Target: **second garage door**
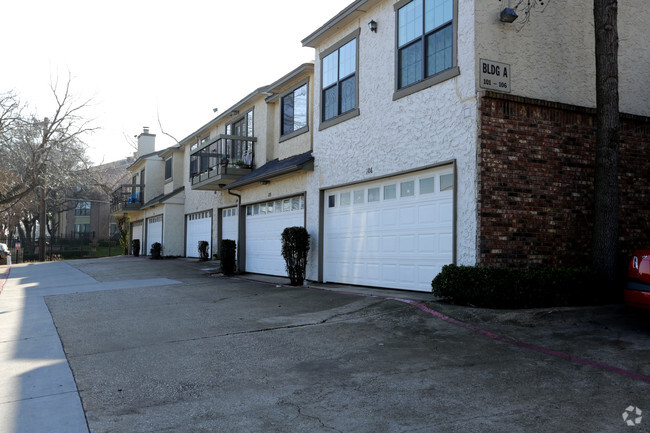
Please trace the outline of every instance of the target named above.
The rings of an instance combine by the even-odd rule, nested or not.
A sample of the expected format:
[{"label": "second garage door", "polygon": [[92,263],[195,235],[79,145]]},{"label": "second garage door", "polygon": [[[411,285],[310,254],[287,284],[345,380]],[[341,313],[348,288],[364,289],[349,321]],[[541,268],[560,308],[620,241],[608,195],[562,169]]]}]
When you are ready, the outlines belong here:
[{"label": "second garage door", "polygon": [[157,242],[162,245],[163,218],[164,216],[160,215],[155,217],[149,218],[147,220],[147,248],[144,254],[149,254],[151,250],[152,245]]},{"label": "second garage door", "polygon": [[420,291],[431,291],[431,281],[440,271],[442,266],[453,262],[453,226],[454,180],[453,167],[451,166],[325,191],[324,262],[324,281]]},{"label": "second garage door", "polygon": [[209,244],[208,251],[211,252],[212,224],[211,212],[207,211],[191,214],[186,216],[186,257],[199,257],[198,245],[199,241],[207,241]]},{"label": "second garage door", "polygon": [[304,226],[305,214],[305,205],[304,196],[297,196],[281,200],[277,200],[253,205],[246,206],[246,272],[283,276],[287,276],[284,259],[281,254],[281,234],[286,227],[297,226]]}]

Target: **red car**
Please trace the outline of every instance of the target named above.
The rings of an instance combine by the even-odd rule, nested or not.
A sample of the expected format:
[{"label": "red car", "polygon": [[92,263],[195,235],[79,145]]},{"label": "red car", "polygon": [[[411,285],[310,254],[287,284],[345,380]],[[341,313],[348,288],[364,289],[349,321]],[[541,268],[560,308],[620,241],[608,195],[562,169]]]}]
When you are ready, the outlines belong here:
[{"label": "red car", "polygon": [[630,306],[639,308],[650,309],[650,249],[635,250],[628,268],[628,279],[624,295],[626,303]]}]

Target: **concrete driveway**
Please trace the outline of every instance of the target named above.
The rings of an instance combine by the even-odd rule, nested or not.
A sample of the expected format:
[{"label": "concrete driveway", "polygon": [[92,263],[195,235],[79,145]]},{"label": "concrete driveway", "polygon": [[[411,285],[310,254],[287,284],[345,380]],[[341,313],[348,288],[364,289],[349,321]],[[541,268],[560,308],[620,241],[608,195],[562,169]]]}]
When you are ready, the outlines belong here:
[{"label": "concrete driveway", "polygon": [[153,261],[143,258],[122,257],[107,259],[12,266],[0,298],[2,385],[10,383],[15,392],[0,393],[0,432],[64,432],[89,431],[94,432],[447,432],[650,431],[650,318],[619,306],[517,311],[499,311],[463,308],[437,303],[430,295],[322,285],[296,289],[282,285],[287,280],[255,276],[232,278],[210,276],[209,266],[186,260]]}]

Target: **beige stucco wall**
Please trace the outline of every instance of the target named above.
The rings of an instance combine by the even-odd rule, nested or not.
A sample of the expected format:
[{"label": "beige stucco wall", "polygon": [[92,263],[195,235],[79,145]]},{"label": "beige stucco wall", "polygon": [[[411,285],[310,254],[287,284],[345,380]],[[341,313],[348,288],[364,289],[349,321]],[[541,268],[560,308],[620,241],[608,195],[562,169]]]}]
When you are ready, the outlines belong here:
[{"label": "beige stucco wall", "polygon": [[[359,28],[359,105],[360,115],[314,134],[315,177],[310,190],[363,181],[455,160],[458,172],[457,189],[457,261],[461,264],[474,264],[476,259],[476,153],[477,131],[473,37],[473,2],[461,1],[459,5],[458,56],[459,76],[393,102],[395,75],[395,14],[392,1],[386,1],[358,17],[356,22],[339,30],[336,36],[330,38],[316,50],[315,89],[320,89],[321,66],[318,53]],[[313,193],[308,199],[308,231],[313,234],[318,232],[318,199]],[[378,33],[370,32],[367,25],[371,19],[378,23]],[[311,259],[309,278],[316,276],[316,263]],[[320,113],[320,102],[318,97],[313,112]],[[312,251],[316,248],[319,240],[313,236]],[[316,113],[314,128],[318,129],[319,117]]]},{"label": "beige stucco wall", "polygon": [[[533,11],[528,22],[524,24],[525,17],[521,15],[513,24],[500,23],[496,16],[505,5],[501,2],[475,1],[476,51],[476,67],[478,72],[480,58],[510,64],[512,94],[570,104],[591,107],[596,106],[593,7],[593,0],[576,0],[568,2],[547,2],[545,9],[538,8]],[[650,116],[650,88],[648,81],[650,66],[650,25],[650,10],[645,2],[638,0],[620,0],[618,9],[619,51],[619,87],[621,112]]]}]

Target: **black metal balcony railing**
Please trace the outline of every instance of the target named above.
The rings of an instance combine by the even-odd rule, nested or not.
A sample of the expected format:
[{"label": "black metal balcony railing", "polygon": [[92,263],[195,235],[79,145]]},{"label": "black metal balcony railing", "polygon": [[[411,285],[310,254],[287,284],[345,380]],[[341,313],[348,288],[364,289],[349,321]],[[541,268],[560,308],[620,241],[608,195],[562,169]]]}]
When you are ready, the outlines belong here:
[{"label": "black metal balcony railing", "polygon": [[190,158],[190,178],[192,186],[198,189],[216,189],[218,184],[227,184],[250,172],[254,163],[254,143],[257,138],[226,135],[220,135],[214,140],[192,151]]},{"label": "black metal balcony railing", "polygon": [[144,184],[123,184],[112,193],[110,212],[114,213],[131,210],[139,210],[144,203]]}]

